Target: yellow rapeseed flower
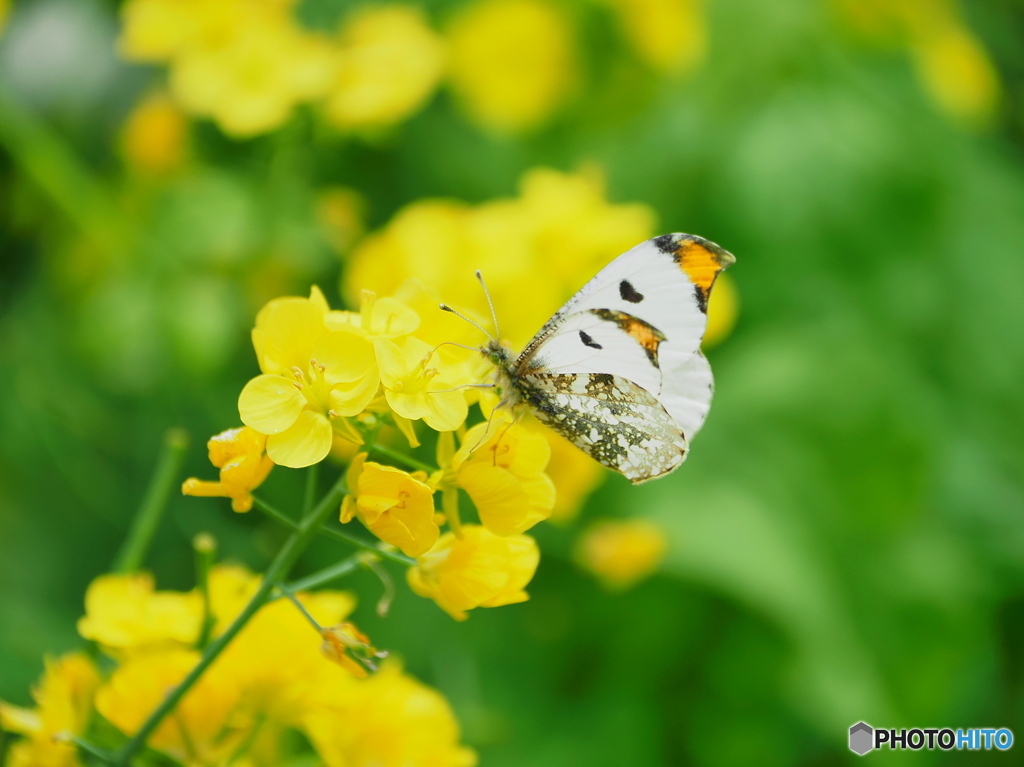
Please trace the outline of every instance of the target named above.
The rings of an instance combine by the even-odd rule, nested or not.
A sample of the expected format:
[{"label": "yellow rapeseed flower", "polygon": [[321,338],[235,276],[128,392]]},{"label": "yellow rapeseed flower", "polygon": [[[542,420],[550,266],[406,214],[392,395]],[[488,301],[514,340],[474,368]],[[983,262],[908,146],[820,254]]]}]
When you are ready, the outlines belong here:
[{"label": "yellow rapeseed flower", "polygon": [[122,154],[130,167],[147,174],[167,174],[181,167],[185,158],[188,127],[187,119],[172,99],[165,92],[154,92],[141,100],[129,115],[121,131],[120,141]]},{"label": "yellow rapeseed flower", "polygon": [[203,481],[196,478],[189,478],[183,484],[182,491],[185,495],[207,497],[228,497],[232,499],[232,507],[237,513],[251,510],[253,500],[251,492],[263,482],[273,467],[273,461],[265,454],[266,436],[247,426],[227,430],[212,437],[207,443],[210,462],[220,470],[220,478],[218,482]]},{"label": "yellow rapeseed flower", "polygon": [[377,391],[380,379],[373,347],[369,341],[351,330],[329,329],[326,323],[327,305],[319,291],[314,289],[311,299],[287,298],[273,299],[258,313],[253,342],[263,374],[251,380],[243,389],[239,398],[239,410],[242,422],[261,433],[268,435],[266,451],[274,463],[292,467],[304,467],[323,460],[331,450],[333,427],[344,428],[344,417],[357,415],[370,403]]},{"label": "yellow rapeseed flower", "polygon": [[453,431],[463,424],[468,414],[468,406],[465,393],[456,387],[473,381],[464,380],[462,367],[445,364],[445,351],[435,350],[428,344],[414,337],[407,337],[399,343],[387,340],[378,340],[373,343],[380,369],[380,377],[388,404],[395,413],[409,420],[422,420],[431,428],[438,431]]},{"label": "yellow rapeseed flower", "polygon": [[0,0],[0,35],[2,35],[5,26],[10,12],[10,7],[11,5],[10,0]]},{"label": "yellow rapeseed flower", "polygon": [[624,521],[605,521],[593,524],[579,540],[576,550],[576,558],[579,563],[597,576],[606,587],[613,591],[626,590],[655,571],[663,558],[667,547],[665,535],[661,528],[651,521],[637,519]]},{"label": "yellow rapeseed flower", "polygon": [[[382,294],[405,295],[410,279],[420,283],[419,297],[430,295],[489,322],[490,313],[473,270],[482,269],[501,317],[502,332],[515,346],[522,346],[569,296],[611,259],[652,235],[655,219],[653,210],[643,204],[615,204],[608,202],[601,174],[592,168],[573,174],[538,167],[522,175],[519,197],[473,206],[448,201],[422,200],[401,209],[385,227],[367,237],[355,248],[347,275],[347,294],[355,300],[363,288]],[[432,328],[443,328],[445,333],[429,337],[424,329],[417,333],[434,344],[447,339],[479,344],[483,338],[467,323],[439,312],[424,301],[420,318]]]},{"label": "yellow rapeseed flower", "polygon": [[434,599],[440,607],[459,621],[468,618],[466,611],[479,607],[495,607],[526,601],[528,596],[524,589],[532,578],[539,563],[539,551],[534,540],[526,535],[498,537],[480,525],[462,525],[460,538],[450,532],[442,535],[433,549],[418,558],[416,565],[407,572],[410,587],[421,596]]},{"label": "yellow rapeseed flower", "polygon": [[441,534],[434,518],[433,489],[423,481],[397,468],[365,461],[366,453],[361,453],[353,460],[348,473],[349,494],[342,505],[341,522],[346,523],[356,516],[378,538],[399,548],[408,556],[417,556],[429,550]]},{"label": "yellow rapeseed flower", "polygon": [[555,485],[545,472],[551,453],[547,438],[539,431],[517,423],[507,424],[507,418],[495,418],[490,425],[489,436],[482,443],[488,423],[477,424],[467,432],[452,462],[456,483],[470,496],[478,510],[481,522],[493,535],[506,536],[522,533],[550,516],[555,502]]},{"label": "yellow rapeseed flower", "polygon": [[88,587],[85,598],[86,614],[78,621],[78,630],[82,637],[93,640],[114,653],[167,644],[191,645],[198,638],[202,619],[202,601],[198,594],[154,590],[153,577],[146,572],[122,575],[106,575],[96,578]]},{"label": "yellow rapeseed flower", "polygon": [[686,73],[702,60],[705,54],[707,33],[701,0],[609,0],[618,16],[625,35],[632,48],[649,66],[663,73],[677,75]]},{"label": "yellow rapeseed flower", "polygon": [[565,100],[574,79],[577,57],[572,32],[566,19],[556,5],[536,0],[481,0],[470,5],[456,18],[449,31],[451,53],[450,84],[457,98],[471,118],[484,127],[501,133],[516,132],[535,127],[546,121]]},{"label": "yellow rapeseed flower", "polygon": [[32,692],[37,706],[33,709],[18,708],[0,701],[0,728],[26,737],[11,747],[6,763],[11,767],[79,767],[76,748],[60,736],[83,734],[93,707],[93,699],[100,682],[99,674],[91,660],[79,653],[72,653],[55,660],[47,659],[42,681]]},{"label": "yellow rapeseed flower", "polygon": [[227,40],[216,46],[191,48],[177,58],[172,68],[170,80],[172,91],[185,108],[194,114],[211,117],[228,134],[238,137],[248,137],[275,129],[286,121],[297,104],[319,97],[327,87],[332,67],[331,51],[328,43],[321,37],[298,28],[290,16],[273,8],[262,12],[258,4],[252,4],[241,23],[235,27]]},{"label": "yellow rapeseed flower", "polygon": [[324,108],[327,121],[342,129],[361,130],[385,127],[397,123],[421,108],[436,88],[444,68],[444,51],[442,41],[427,25],[419,9],[404,5],[386,5],[359,9],[346,22],[341,33],[333,78],[327,92]]},{"label": "yellow rapeseed flower", "polygon": [[[149,739],[148,744],[186,765],[219,764],[236,750],[244,739],[252,721],[237,715],[240,693],[236,679],[220,670],[217,663],[202,675],[177,706],[173,714],[164,720]],[[96,709],[109,721],[127,735],[133,735],[174,686],[178,684],[199,661],[201,655],[195,650],[174,647],[132,654],[118,667],[96,695]]]},{"label": "yellow rapeseed flower", "polygon": [[477,762],[475,752],[459,745],[459,727],[448,703],[440,694],[404,673],[397,663],[388,661],[377,673],[365,680],[348,680],[339,669],[323,676],[319,688],[319,698],[304,718],[303,728],[327,767],[474,767]]}]

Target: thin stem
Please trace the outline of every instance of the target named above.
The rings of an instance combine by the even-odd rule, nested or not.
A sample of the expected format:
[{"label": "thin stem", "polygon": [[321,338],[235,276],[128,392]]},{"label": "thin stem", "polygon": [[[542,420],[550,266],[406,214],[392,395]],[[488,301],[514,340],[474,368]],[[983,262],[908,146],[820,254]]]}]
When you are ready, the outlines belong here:
[{"label": "thin stem", "polygon": [[186,677],[171,691],[151,714],[136,733],[117,754],[116,767],[127,767],[133,758],[144,746],[147,740],[207,669],[256,613],[270,598],[277,583],[283,580],[300,556],[310,544],[327,518],[337,509],[345,490],[344,477],[341,477],[327,494],[292,534],[269,566],[257,591],[228,628],[208,645],[198,663]]},{"label": "thin stem", "polygon": [[87,740],[79,736],[72,734],[67,734],[65,737],[80,750],[85,753],[108,764],[114,764],[115,755],[93,744]]},{"label": "thin stem", "polygon": [[278,584],[277,588],[279,592],[292,603],[310,624],[314,627],[318,634],[323,634],[323,628],[310,613],[309,613],[289,587],[282,584]]},{"label": "thin stem", "polygon": [[362,564],[362,555],[356,554],[344,560],[301,579],[295,581],[284,587],[280,587],[283,593],[305,591],[319,587],[353,572]]},{"label": "thin stem", "polygon": [[130,531],[115,561],[114,571],[118,573],[128,573],[136,571],[141,567],[179,477],[188,444],[188,435],[183,429],[173,428],[166,433],[161,454],[143,501],[136,514]]},{"label": "thin stem", "polygon": [[[327,536],[367,551],[371,551],[381,557],[408,566],[416,563],[413,559],[387,549],[375,543],[350,534],[337,528],[325,526],[319,531],[321,535]],[[254,506],[272,519],[285,526],[295,530],[299,527],[298,523],[263,500],[260,497],[253,495]]]},{"label": "thin stem", "polygon": [[209,642],[212,631],[216,621],[213,614],[209,586],[209,575],[216,558],[216,541],[209,533],[201,533],[194,538],[193,543],[196,560],[196,582],[203,601],[203,616],[200,633],[196,645],[199,650],[204,649]]},{"label": "thin stem", "polygon": [[437,468],[405,454],[382,445],[374,445],[369,448],[369,452],[375,452],[393,460],[401,462],[410,467],[430,473],[434,472]]},{"label": "thin stem", "polygon": [[319,471],[319,464],[313,464],[307,468],[305,494],[302,515],[304,517],[308,515],[312,509],[315,503]]},{"label": "thin stem", "polygon": [[125,239],[125,230],[130,223],[117,209],[110,191],[81,160],[63,137],[44,121],[36,117],[8,88],[0,86],[0,143],[10,154],[16,164],[91,241],[105,252],[117,251]]}]

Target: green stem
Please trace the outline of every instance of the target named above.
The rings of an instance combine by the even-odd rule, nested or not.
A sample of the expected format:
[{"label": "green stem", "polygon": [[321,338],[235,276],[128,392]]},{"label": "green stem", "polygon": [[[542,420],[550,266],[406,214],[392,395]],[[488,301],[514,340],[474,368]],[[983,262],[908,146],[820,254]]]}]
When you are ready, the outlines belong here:
[{"label": "green stem", "polygon": [[313,507],[315,502],[319,471],[319,464],[313,464],[307,468],[305,494],[302,515],[303,517],[307,516]]},{"label": "green stem", "polygon": [[374,445],[369,448],[369,452],[374,452],[391,459],[401,462],[410,467],[430,473],[436,471],[436,467],[433,467],[426,463],[405,454],[382,445]]},{"label": "green stem", "polygon": [[279,584],[277,587],[278,591],[293,604],[293,605],[315,629],[321,636],[324,630],[319,624],[313,616],[309,613],[289,587]]},{"label": "green stem", "polygon": [[281,588],[284,593],[306,591],[319,587],[353,572],[362,564],[362,555],[356,554],[334,565],[323,569],[304,578],[295,581]]},{"label": "green stem", "polygon": [[330,515],[336,511],[345,492],[344,476],[342,477],[291,535],[264,574],[260,587],[230,626],[207,646],[200,660],[190,673],[171,691],[151,714],[136,733],[117,754],[116,767],[127,767],[135,755],[144,747],[147,740],[207,669],[256,613],[271,597],[277,583],[282,581],[318,533],[320,528]]},{"label": "green stem", "polygon": [[108,764],[112,764],[115,758],[115,755],[93,744],[80,736],[69,734],[66,738],[80,750],[85,753]]},{"label": "green stem", "polygon": [[[415,560],[399,553],[387,549],[377,544],[332,527],[324,527],[319,532],[324,535],[374,553],[383,558],[408,566],[415,564]],[[292,529],[297,529],[300,524],[258,497],[253,495],[254,506],[265,514],[279,523]]]},{"label": "green stem", "polygon": [[199,636],[196,645],[201,651],[209,642],[212,631],[216,621],[213,614],[209,586],[209,575],[216,559],[216,541],[209,533],[201,533],[194,538],[193,543],[196,560],[196,582],[203,601],[203,618]]},{"label": "green stem", "polygon": [[75,153],[65,140],[44,121],[39,119],[6,88],[0,85],[0,142],[23,172],[43,191],[92,242],[104,251],[117,250],[124,238],[126,221],[116,208],[110,193]]},{"label": "green stem", "polygon": [[136,514],[130,531],[115,561],[114,573],[129,573],[138,570],[141,566],[163,515],[180,474],[188,444],[188,433],[178,427],[167,431],[162,452],[143,501]]}]

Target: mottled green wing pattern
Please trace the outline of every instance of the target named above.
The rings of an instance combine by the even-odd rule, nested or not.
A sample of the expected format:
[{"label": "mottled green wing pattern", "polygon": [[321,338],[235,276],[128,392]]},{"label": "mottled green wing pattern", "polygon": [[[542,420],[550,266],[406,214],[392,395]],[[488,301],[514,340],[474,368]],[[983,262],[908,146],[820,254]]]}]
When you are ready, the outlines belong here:
[{"label": "mottled green wing pattern", "polygon": [[623,474],[634,484],[668,474],[684,461],[688,448],[686,439],[673,419],[653,395],[624,378],[607,374],[562,374],[538,373],[522,376],[514,381],[522,400],[530,406],[540,420],[605,466]]}]

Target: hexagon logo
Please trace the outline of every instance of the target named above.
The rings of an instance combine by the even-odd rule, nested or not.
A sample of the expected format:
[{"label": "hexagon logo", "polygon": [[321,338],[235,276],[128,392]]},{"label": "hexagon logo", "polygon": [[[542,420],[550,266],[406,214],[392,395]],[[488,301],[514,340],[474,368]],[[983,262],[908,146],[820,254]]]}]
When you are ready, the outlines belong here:
[{"label": "hexagon logo", "polygon": [[862,721],[850,727],[849,732],[849,746],[850,750],[857,754],[862,756],[873,750],[873,727]]}]

